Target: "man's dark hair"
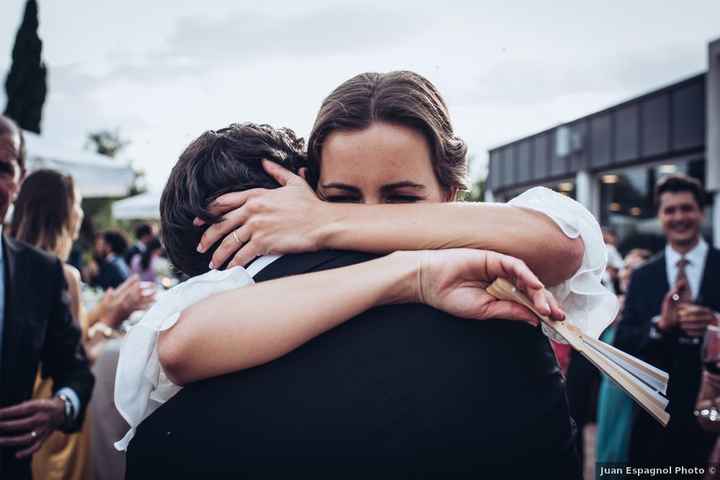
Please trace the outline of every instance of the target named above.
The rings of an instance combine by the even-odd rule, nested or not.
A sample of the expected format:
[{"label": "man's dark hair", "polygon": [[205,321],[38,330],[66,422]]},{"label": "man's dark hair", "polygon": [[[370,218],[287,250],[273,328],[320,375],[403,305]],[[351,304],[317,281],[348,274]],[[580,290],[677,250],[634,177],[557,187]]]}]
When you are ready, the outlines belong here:
[{"label": "man's dark hair", "polygon": [[135,231],[135,237],[139,240],[147,235],[151,235],[153,232],[152,228],[149,224],[145,223],[143,223],[136,226]]},{"label": "man's dark hair", "polygon": [[[268,125],[246,123],[231,125],[220,130],[205,132],[186,148],[173,168],[162,195],[160,205],[162,238],[168,257],[177,269],[192,277],[209,271],[209,263],[216,245],[203,254],[197,252],[196,248],[204,231],[210,224],[218,222],[223,218],[209,213],[208,205],[217,198],[226,193],[256,188],[278,188],[277,182],[263,170],[261,161],[265,159],[275,162],[294,172],[305,164],[304,141],[296,136],[292,130],[284,128],[276,129]],[[193,226],[193,221],[196,216],[207,222],[204,227]]]},{"label": "man's dark hair", "polygon": [[675,193],[688,192],[692,194],[701,210],[705,207],[705,192],[703,186],[697,179],[681,174],[674,174],[663,177],[656,183],[654,199],[656,207],[660,206],[661,195],[666,192]]},{"label": "man's dark hair", "polygon": [[118,256],[123,256],[128,248],[128,243],[126,238],[124,234],[118,231],[113,230],[109,230],[102,233],[104,241],[110,246],[112,253]]}]

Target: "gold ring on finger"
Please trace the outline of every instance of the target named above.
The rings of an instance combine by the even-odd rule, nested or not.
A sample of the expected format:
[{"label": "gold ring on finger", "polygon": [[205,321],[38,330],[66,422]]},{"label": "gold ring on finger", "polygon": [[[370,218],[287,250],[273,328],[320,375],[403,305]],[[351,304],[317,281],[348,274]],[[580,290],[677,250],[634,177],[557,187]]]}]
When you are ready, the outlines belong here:
[{"label": "gold ring on finger", "polygon": [[232,232],[232,235],[237,244],[241,245],[242,243],[238,237],[237,232],[237,230],[236,230]]}]

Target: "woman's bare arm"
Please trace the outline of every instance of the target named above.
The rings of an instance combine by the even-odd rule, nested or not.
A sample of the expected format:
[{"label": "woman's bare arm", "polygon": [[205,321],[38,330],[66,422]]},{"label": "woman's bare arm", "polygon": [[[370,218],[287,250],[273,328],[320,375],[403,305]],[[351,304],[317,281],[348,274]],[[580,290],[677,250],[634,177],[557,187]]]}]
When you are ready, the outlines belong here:
[{"label": "woman's bare arm", "polygon": [[557,320],[564,317],[553,298],[542,289],[542,285],[522,261],[497,253],[461,249],[436,252],[397,252],[382,258],[346,267],[263,282],[216,295],[187,308],[174,326],[160,334],[158,349],[160,362],[169,378],[175,383],[182,384],[259,365],[284,355],[313,338],[374,306],[393,303],[422,302],[461,317],[478,319],[501,318],[537,323],[537,319],[527,310],[515,303],[496,301],[483,290],[485,286],[499,276],[514,279],[529,294],[540,311],[551,313]]},{"label": "woman's bare arm", "polygon": [[470,248],[497,251],[523,260],[546,285],[554,286],[571,277],[582,264],[584,246],[581,238],[568,238],[551,218],[537,211],[505,204],[460,202],[378,205],[366,205],[331,203],[320,201],[303,179],[271,162],[265,162],[265,168],[285,187],[273,190],[259,189],[227,194],[217,199],[211,208],[216,213],[225,215],[225,220],[209,227],[201,240],[202,251],[223,238],[213,257],[213,268],[221,265],[235,253],[231,265],[244,265],[260,253],[292,253],[325,249],[342,249],[382,253],[403,250]]}]

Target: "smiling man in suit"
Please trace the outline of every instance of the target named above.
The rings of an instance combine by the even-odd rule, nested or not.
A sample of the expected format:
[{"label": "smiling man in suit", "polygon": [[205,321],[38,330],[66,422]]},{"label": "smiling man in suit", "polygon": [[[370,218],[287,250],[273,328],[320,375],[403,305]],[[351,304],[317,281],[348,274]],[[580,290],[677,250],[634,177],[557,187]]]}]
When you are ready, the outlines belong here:
[{"label": "smiling man in suit", "polygon": [[681,175],[674,175],[660,179],[655,192],[659,219],[667,240],[665,250],[633,273],[625,299],[623,318],[619,325],[615,343],[619,348],[637,356],[668,372],[670,376],[668,395],[670,400],[668,410],[672,417],[667,428],[663,428],[644,412],[638,412],[633,428],[630,449],[630,461],[635,464],[699,465],[706,464],[714,440],[713,436],[701,430],[693,414],[694,404],[699,390],[701,375],[701,343],[708,325],[717,324],[720,307],[720,251],[708,245],[701,235],[701,224],[704,217],[704,190],[697,180]]},{"label": "smiling man in suit", "polygon": [[[53,430],[76,431],[82,424],[83,416],[91,394],[94,382],[80,339],[80,330],[74,324],[68,307],[65,281],[61,261],[23,243],[2,235],[0,253],[0,378],[0,479],[31,479],[30,459]],[[19,190],[25,172],[23,144],[19,128],[9,119],[0,115],[0,219],[4,219]],[[41,363],[43,375],[54,379],[54,397],[50,399],[31,399],[38,368]]]}]

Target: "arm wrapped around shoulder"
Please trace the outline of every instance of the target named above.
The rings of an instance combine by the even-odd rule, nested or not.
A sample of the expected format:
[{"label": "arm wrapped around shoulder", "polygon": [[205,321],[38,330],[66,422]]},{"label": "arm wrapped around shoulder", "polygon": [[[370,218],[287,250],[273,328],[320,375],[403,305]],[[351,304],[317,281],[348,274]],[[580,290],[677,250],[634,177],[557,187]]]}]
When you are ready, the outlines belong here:
[{"label": "arm wrapped around shoulder", "polygon": [[[601,284],[601,276],[607,265],[607,251],[599,224],[593,215],[580,203],[566,196],[544,187],[534,187],[508,202],[512,206],[531,209],[543,213],[554,221],[568,238],[581,238],[583,247],[579,268],[567,280],[549,289],[560,303],[567,315],[567,320],[581,329],[586,334],[597,339],[604,329],[615,319],[619,306],[616,297]],[[573,252],[569,252],[568,262],[572,261]]]}]

